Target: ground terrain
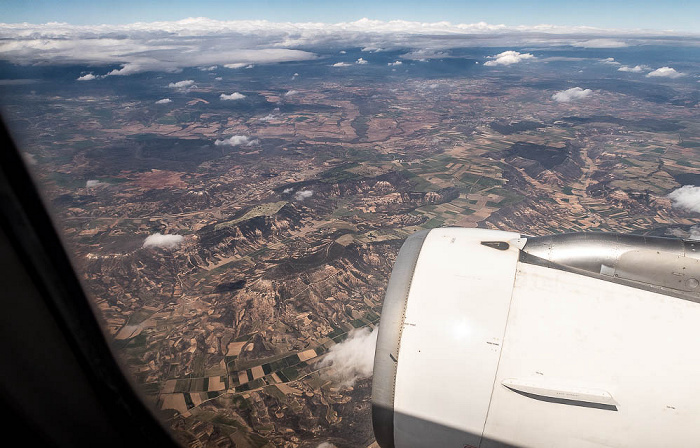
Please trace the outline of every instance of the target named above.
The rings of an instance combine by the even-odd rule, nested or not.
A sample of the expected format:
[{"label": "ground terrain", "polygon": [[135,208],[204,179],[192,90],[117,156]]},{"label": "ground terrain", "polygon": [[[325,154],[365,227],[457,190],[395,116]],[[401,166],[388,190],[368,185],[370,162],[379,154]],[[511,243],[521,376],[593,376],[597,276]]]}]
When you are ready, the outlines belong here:
[{"label": "ground terrain", "polygon": [[[564,83],[579,67],[440,75],[417,72],[290,78],[304,63],[282,67],[267,77],[245,70],[169,75],[174,80],[197,76],[197,86],[185,92],[168,90],[168,81],[144,74],[130,82],[140,85],[136,93],[124,85],[77,84],[71,81],[5,93],[3,111],[34,171],[108,335],[147,398],[184,446],[314,446],[326,441],[342,446],[369,446],[373,441],[370,420],[370,378],[345,387],[333,379],[332,370],[318,366],[326,353],[354,329],[377,326],[387,280],[403,239],[417,230],[442,226],[476,227],[518,231],[527,235],[590,230],[685,235],[698,217],[673,206],[665,195],[684,184],[696,183],[700,167],[700,113],[697,86],[689,82],[653,84],[646,79],[612,79],[602,64],[592,61],[593,72]],[[556,91],[576,85],[596,90],[585,102],[557,103],[550,98]],[[175,248],[141,247],[146,236],[156,233],[182,235],[185,239]],[[249,144],[228,146],[215,143],[235,135],[246,136]],[[218,95],[237,91],[247,96],[239,101],[221,101]],[[154,104],[164,96],[173,99],[170,104]]]}]

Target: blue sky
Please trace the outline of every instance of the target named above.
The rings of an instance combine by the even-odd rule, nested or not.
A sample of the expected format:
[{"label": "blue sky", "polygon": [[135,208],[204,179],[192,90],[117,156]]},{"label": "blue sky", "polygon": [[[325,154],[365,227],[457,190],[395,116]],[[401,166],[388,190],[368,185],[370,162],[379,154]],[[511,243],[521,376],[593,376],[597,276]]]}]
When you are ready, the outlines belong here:
[{"label": "blue sky", "polygon": [[255,1],[135,0],[112,1],[82,0],[2,0],[0,21],[7,23],[25,22],[40,23],[55,21],[77,24],[121,24],[139,21],[167,21],[193,17],[205,17],[222,20],[260,19],[297,22],[313,21],[331,23],[352,21],[365,17],[381,20],[399,19],[424,22],[447,21],[454,23],[473,23],[482,21],[492,24],[521,25],[553,24],[560,25],[582,25],[608,28],[672,30],[700,33],[700,0],[636,0],[521,1],[513,0],[491,1],[453,0],[399,1],[355,0],[348,2],[325,0],[259,0]]}]

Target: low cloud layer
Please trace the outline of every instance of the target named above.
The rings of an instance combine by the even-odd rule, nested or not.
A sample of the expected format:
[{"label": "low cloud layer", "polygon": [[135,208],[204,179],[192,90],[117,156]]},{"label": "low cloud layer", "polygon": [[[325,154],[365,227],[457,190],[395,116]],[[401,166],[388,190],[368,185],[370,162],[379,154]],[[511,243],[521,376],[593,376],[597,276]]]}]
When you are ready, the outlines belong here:
[{"label": "low cloud layer", "polygon": [[583,99],[589,97],[592,93],[592,89],[583,89],[580,87],[574,87],[564,91],[558,92],[552,95],[552,99],[557,102],[567,103],[570,102]]},{"label": "low cloud layer", "polygon": [[148,236],[145,240],[142,247],[144,248],[153,247],[171,249],[175,248],[181,244],[184,239],[184,237],[180,235],[174,235],[172,234],[164,235],[160,233],[156,233]]},{"label": "low cloud layer", "polygon": [[651,72],[646,75],[648,77],[662,77],[674,79],[684,76],[684,74],[676,71],[674,68],[668,67],[661,67]]},{"label": "low cloud layer", "polygon": [[246,97],[246,96],[238,92],[234,92],[230,94],[221,94],[219,98],[223,101],[233,101],[242,99]]},{"label": "low cloud layer", "polygon": [[527,53],[520,53],[516,51],[506,51],[494,56],[489,57],[490,60],[484,63],[485,66],[507,66],[519,63],[525,60],[532,59],[534,58],[534,55]]},{"label": "low cloud layer", "polygon": [[172,102],[172,100],[168,98],[164,98],[156,101],[155,104],[168,104]]},{"label": "low cloud layer", "polygon": [[344,387],[351,386],[358,380],[370,377],[373,371],[374,357],[378,330],[371,331],[367,328],[352,330],[345,341],[332,347],[329,352],[320,363],[319,367],[328,369],[325,374]]},{"label": "low cloud layer", "polygon": [[[0,24],[0,58],[22,64],[85,64],[95,67],[104,67],[104,71],[94,70],[95,79],[153,71],[176,73],[187,67],[198,67],[204,70],[216,70],[215,67],[242,68],[263,64],[309,60],[317,58],[316,49],[356,47],[370,52],[405,49],[409,51],[405,58],[422,60],[446,56],[449,49],[473,46],[489,46],[493,47],[567,45],[590,48],[614,48],[641,43],[673,44],[688,39],[688,34],[665,31],[632,31],[552,25],[518,26],[495,25],[482,22],[467,24],[413,22],[400,20],[384,21],[366,19],[332,24],[324,23],[277,23],[259,20],[223,21],[204,18],[189,18],[177,21],[147,22],[118,25],[73,25],[65,23],[30,24],[26,23]],[[507,65],[493,60],[490,65]]]},{"label": "low cloud layer", "polygon": [[668,196],[672,201],[673,208],[674,207],[680,208],[698,213],[700,213],[700,187],[690,185],[686,185],[670,193]]},{"label": "low cloud layer", "polygon": [[240,146],[254,146],[258,144],[260,140],[254,139],[250,139],[249,137],[241,135],[235,135],[225,139],[221,140],[217,139],[214,144],[217,146],[233,146],[231,147]]},{"label": "low cloud layer", "polygon": [[347,67],[351,66],[351,64],[343,62],[338,62],[333,64],[332,63],[331,67]]}]

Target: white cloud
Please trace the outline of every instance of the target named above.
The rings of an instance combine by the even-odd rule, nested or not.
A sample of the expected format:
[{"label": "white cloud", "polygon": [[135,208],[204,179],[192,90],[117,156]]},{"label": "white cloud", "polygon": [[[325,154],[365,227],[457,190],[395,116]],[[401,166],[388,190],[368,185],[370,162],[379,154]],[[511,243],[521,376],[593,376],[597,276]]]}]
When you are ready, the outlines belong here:
[{"label": "white cloud", "polygon": [[647,70],[649,70],[649,67],[645,65],[637,65],[633,67],[623,65],[619,69],[618,67],[618,71],[625,72],[637,73],[641,73]]},{"label": "white cloud", "polygon": [[343,62],[338,62],[333,64],[332,63],[331,67],[347,67],[351,65],[351,64]]},{"label": "white cloud", "polygon": [[519,63],[524,60],[533,59],[534,55],[527,53],[518,53],[520,52],[509,50],[511,51],[506,51],[494,56],[490,56],[489,59],[493,59],[484,63],[485,66],[496,66],[501,65],[508,66],[514,64]]},{"label": "white cloud", "polygon": [[247,96],[235,91],[234,93],[230,94],[221,94],[220,96],[220,100],[229,101],[235,100],[239,100],[244,98]]},{"label": "white cloud", "polygon": [[552,99],[557,102],[565,102],[567,103],[572,101],[579,100],[589,97],[592,93],[592,89],[583,89],[580,87],[575,87],[562,91],[558,92],[552,95]]},{"label": "white cloud", "polygon": [[216,81],[220,81],[224,79],[221,77],[216,77],[214,78]]},{"label": "white cloud", "polygon": [[680,228],[672,228],[666,231],[667,233],[675,237],[689,240],[700,241],[700,225],[694,225],[689,228],[688,231],[683,230]]},{"label": "white cloud", "polygon": [[688,232],[685,231],[679,228],[673,228],[667,230],[667,233],[675,237],[680,238],[685,238],[688,236]]},{"label": "white cloud", "polygon": [[169,98],[165,98],[156,101],[155,104],[167,104],[172,102],[173,101]]},{"label": "white cloud", "polygon": [[295,95],[299,93],[297,90],[289,90],[283,95],[286,97],[294,96]]},{"label": "white cloud", "polygon": [[670,193],[668,196],[672,201],[673,207],[681,208],[698,213],[700,213],[700,187],[690,185],[686,185]]},{"label": "white cloud", "polygon": [[402,65],[402,61],[396,61],[392,63],[389,63],[386,65],[391,66],[397,66]]},{"label": "white cloud", "polygon": [[211,65],[213,66],[205,67],[200,67],[200,70],[203,71],[213,71],[217,69],[219,67],[216,65]]},{"label": "white cloud", "polygon": [[225,139],[221,140],[217,139],[214,144],[217,146],[247,146],[245,147],[257,145],[260,141],[256,139],[250,139],[249,137],[241,135],[235,135]]},{"label": "white cloud", "polygon": [[652,71],[645,76],[648,77],[665,77],[673,79],[685,76],[683,73],[678,72],[674,69],[670,67],[665,66]]},{"label": "white cloud", "polygon": [[700,241],[700,225],[694,225],[689,228],[687,232],[679,228],[673,228],[666,231],[673,236],[680,238],[697,241]]},{"label": "white cloud", "polygon": [[[245,68],[250,69],[256,65],[245,62],[240,62],[236,63],[230,63],[222,65],[226,68],[233,69]],[[260,60],[259,62],[263,63],[268,62],[284,62],[284,59],[276,60],[271,57],[269,61]],[[313,59],[314,56],[309,53],[311,56],[305,59]],[[303,59],[299,59],[295,58],[294,60],[305,60]]]},{"label": "white cloud", "polygon": [[313,190],[301,190],[297,192],[296,192],[293,198],[297,201],[302,201],[313,196]]},{"label": "white cloud", "polygon": [[184,239],[184,237],[180,235],[172,235],[174,234],[165,235],[158,233],[154,233],[156,234],[149,235],[145,240],[142,247],[144,248],[153,247],[158,247],[162,248],[171,249],[175,248],[181,244]]},{"label": "white cloud", "polygon": [[355,61],[355,64],[363,65],[365,64],[369,64],[367,63],[369,62],[361,57]]},{"label": "white cloud", "polygon": [[284,195],[285,194],[288,194],[292,192],[293,192],[293,188],[290,187],[283,190]]},{"label": "white cloud", "polygon": [[600,62],[606,64],[619,66],[622,63],[615,61],[615,59],[611,57],[610,57],[608,58],[607,58],[600,60]]},{"label": "white cloud", "polygon": [[194,80],[182,80],[184,81],[180,81],[168,84],[168,87],[172,89],[185,92],[191,90],[189,89],[197,87]]},{"label": "white cloud", "polygon": [[133,74],[151,71],[162,71],[170,73],[179,73],[183,70],[180,67],[169,64],[162,64],[156,61],[152,61],[144,59],[142,60],[138,60],[122,64],[120,69],[114,69],[101,77],[114,76],[128,76]]},{"label": "white cloud", "polygon": [[87,180],[86,184],[86,188],[92,188],[101,186],[109,184],[102,182],[98,180]]},{"label": "white cloud", "polygon": [[576,42],[571,45],[576,47],[591,48],[618,48],[627,47],[628,45],[626,42],[618,40],[606,38],[600,38],[596,39],[593,39],[580,42]]},{"label": "white cloud", "polygon": [[700,225],[693,225],[689,230],[689,234],[688,239],[695,240],[700,240]]},{"label": "white cloud", "polygon": [[320,368],[330,368],[325,372],[327,376],[337,381],[344,386],[352,386],[357,380],[370,377],[373,371],[375,349],[378,330],[371,331],[367,328],[352,330],[346,340],[332,347],[329,352],[319,364]]},{"label": "white cloud", "polygon": [[27,164],[31,165],[35,165],[38,163],[36,159],[35,155],[31,154],[32,153],[22,152],[22,157]]},{"label": "white cloud", "polygon": [[92,73],[88,73],[86,74],[81,76],[77,78],[77,81],[88,81],[98,79],[96,78],[99,78]]}]

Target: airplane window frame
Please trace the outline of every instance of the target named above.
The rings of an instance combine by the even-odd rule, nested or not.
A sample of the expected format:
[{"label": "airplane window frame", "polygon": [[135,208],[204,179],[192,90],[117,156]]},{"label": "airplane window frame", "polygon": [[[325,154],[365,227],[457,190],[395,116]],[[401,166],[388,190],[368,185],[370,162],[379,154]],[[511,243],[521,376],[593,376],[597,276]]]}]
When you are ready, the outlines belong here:
[{"label": "airplane window frame", "polygon": [[[37,335],[32,339],[6,338],[2,351],[5,367],[0,373],[0,399],[12,412],[12,427],[29,429],[35,437],[48,446],[75,446],[88,440],[102,446],[178,446],[169,433],[143,402],[133,384],[123,372],[110,347],[40,194],[4,122],[0,116],[0,143],[4,149],[0,153],[0,227],[1,237],[0,264],[25,274],[30,281],[23,284],[20,278],[5,279],[9,284],[3,294],[6,307],[0,323],[7,324],[10,319],[19,320]],[[23,375],[65,375],[68,371],[76,372],[76,368],[81,372],[86,384],[75,378],[60,378],[69,389],[60,391],[63,395],[75,393],[79,409],[69,407],[59,401],[60,393],[43,397],[44,403],[17,398],[13,379]],[[32,301],[34,296],[41,298],[31,305],[50,317],[47,327],[53,322],[61,335],[47,342],[60,346],[57,356],[49,360],[32,358],[33,345],[44,344],[41,338],[46,336],[44,325],[38,326],[32,316],[22,315],[24,302]],[[56,420],[69,421],[80,427],[80,418],[86,418],[85,432],[66,443],[46,415],[36,411],[38,405],[63,414]],[[28,352],[24,363],[8,358],[13,353]],[[104,432],[97,433],[100,426],[88,426],[87,421],[92,416],[103,425]],[[19,372],[27,368],[27,359],[33,372]]]}]

